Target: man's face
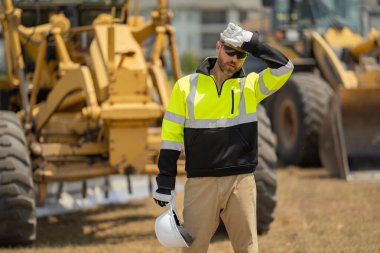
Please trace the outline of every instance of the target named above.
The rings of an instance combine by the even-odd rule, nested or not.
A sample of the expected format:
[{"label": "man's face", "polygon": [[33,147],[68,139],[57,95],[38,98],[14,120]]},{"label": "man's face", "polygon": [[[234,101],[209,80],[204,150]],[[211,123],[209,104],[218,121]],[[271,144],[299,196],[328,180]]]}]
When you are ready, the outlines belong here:
[{"label": "man's face", "polygon": [[238,71],[239,70],[240,70],[244,62],[247,57],[247,53],[243,52],[244,51],[239,51],[219,41],[218,40],[216,47],[216,49],[218,54],[217,63],[224,74],[228,75],[232,75]]}]

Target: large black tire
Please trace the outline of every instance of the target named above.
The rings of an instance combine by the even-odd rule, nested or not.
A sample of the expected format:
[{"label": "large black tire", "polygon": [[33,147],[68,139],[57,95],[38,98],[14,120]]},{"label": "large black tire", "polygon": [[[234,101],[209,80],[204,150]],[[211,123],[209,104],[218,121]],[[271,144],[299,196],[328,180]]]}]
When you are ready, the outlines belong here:
[{"label": "large black tire", "polygon": [[258,143],[259,149],[258,165],[254,174],[257,188],[257,228],[259,234],[263,234],[269,230],[275,216],[274,212],[276,205],[276,194],[277,182],[275,169],[277,164],[277,160],[274,134],[272,133],[270,121],[263,106],[259,105],[257,108],[258,122]]},{"label": "large black tire", "polygon": [[328,103],[332,94],[332,90],[328,84],[322,79],[316,75],[311,73],[294,73],[285,86],[276,93],[270,99],[269,107],[273,130],[277,137],[277,152],[279,160],[282,164],[286,165],[290,164],[302,166],[320,166],[318,146],[318,141],[320,129],[328,108]]},{"label": "large black tire", "polygon": [[9,103],[8,98],[8,92],[5,90],[0,88],[0,110],[2,110],[6,109]]},{"label": "large black tire", "polygon": [[36,226],[37,222],[36,218],[35,203],[31,167],[28,150],[26,147],[25,137],[16,115],[12,112],[4,111],[0,111],[0,225],[0,246],[10,246],[27,245],[33,242],[36,237]]}]

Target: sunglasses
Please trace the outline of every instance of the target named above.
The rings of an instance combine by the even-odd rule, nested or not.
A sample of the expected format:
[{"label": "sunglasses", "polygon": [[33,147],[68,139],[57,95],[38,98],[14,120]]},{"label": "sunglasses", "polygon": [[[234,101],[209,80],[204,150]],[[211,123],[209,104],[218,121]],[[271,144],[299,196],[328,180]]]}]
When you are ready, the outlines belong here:
[{"label": "sunglasses", "polygon": [[228,46],[224,44],[222,44],[223,49],[226,54],[231,57],[235,56],[236,55],[238,60],[244,59],[249,55],[245,52],[238,51],[233,48]]}]

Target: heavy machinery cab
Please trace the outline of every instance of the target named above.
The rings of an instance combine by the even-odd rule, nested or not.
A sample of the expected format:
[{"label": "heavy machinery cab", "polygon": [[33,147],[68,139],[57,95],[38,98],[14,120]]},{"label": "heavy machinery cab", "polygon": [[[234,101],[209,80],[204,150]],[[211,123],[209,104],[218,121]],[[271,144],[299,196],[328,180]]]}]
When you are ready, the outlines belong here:
[{"label": "heavy machinery cab", "polygon": [[271,31],[276,42],[288,48],[293,49],[295,54],[303,58],[312,58],[311,39],[311,30],[321,34],[325,34],[329,28],[335,28],[340,29],[344,27],[348,27],[354,32],[359,32],[361,24],[360,13],[360,0],[343,0],[335,1],[323,0],[319,1],[313,0],[273,0],[263,2],[267,7],[271,7],[272,14],[270,15],[271,19]]},{"label": "heavy machinery cab", "polygon": [[279,28],[283,26],[291,26],[300,30],[310,29],[322,33],[332,26],[349,26],[353,31],[358,32],[360,28],[360,4],[360,0],[341,0],[337,1],[319,0],[275,0],[275,4],[273,7],[274,15],[272,15],[273,19],[272,23],[274,28]]}]

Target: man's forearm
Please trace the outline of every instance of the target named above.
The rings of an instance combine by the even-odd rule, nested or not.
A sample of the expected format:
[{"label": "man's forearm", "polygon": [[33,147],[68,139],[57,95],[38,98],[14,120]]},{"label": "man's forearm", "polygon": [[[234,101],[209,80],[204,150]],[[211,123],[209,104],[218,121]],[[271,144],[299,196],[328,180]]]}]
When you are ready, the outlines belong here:
[{"label": "man's forearm", "polygon": [[159,170],[159,174],[156,179],[159,188],[174,190],[175,186],[175,180],[177,173],[177,161],[179,157],[180,153],[180,151],[164,149],[161,149],[159,158],[158,163]]},{"label": "man's forearm", "polygon": [[260,41],[260,36],[259,32],[255,31],[254,31],[250,41],[242,43],[242,49],[250,53],[254,56],[261,59],[266,63],[269,68],[273,68],[276,69],[286,65],[289,61],[289,59],[276,49],[271,47],[267,44],[263,42]]}]

